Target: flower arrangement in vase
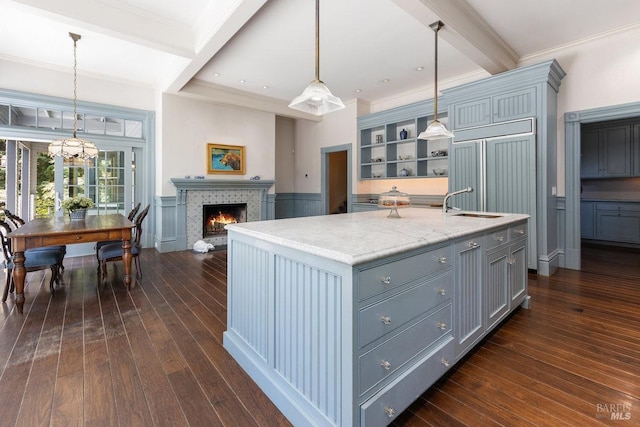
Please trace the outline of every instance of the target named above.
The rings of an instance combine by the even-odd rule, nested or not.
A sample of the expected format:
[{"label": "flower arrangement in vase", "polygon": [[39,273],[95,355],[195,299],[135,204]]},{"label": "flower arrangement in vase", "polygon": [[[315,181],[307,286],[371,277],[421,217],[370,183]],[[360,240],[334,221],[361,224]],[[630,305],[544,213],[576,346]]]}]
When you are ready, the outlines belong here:
[{"label": "flower arrangement in vase", "polygon": [[93,200],[89,198],[82,196],[76,196],[69,198],[65,199],[62,203],[62,207],[69,211],[69,215],[71,219],[83,219],[86,215],[86,210],[94,206]]}]

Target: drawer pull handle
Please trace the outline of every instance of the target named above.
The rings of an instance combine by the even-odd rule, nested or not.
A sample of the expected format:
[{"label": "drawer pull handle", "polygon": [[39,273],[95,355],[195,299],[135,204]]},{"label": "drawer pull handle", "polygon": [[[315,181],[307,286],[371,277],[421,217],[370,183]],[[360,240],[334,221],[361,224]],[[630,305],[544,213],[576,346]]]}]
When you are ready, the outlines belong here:
[{"label": "drawer pull handle", "polygon": [[392,365],[391,363],[385,360],[382,360],[380,364],[385,370],[390,370]]},{"label": "drawer pull handle", "polygon": [[447,324],[443,322],[438,322],[438,325],[437,325],[439,329],[444,331],[445,330],[447,329]]},{"label": "drawer pull handle", "polygon": [[441,289],[440,288],[438,292],[441,296],[445,296],[446,294],[446,289],[442,288]]},{"label": "drawer pull handle", "polygon": [[443,358],[442,357],[441,362],[445,367],[449,367],[450,365],[449,361],[447,359]]},{"label": "drawer pull handle", "polygon": [[521,235],[525,234],[525,231],[522,229],[516,229],[513,231],[517,234],[521,234]]},{"label": "drawer pull handle", "polygon": [[389,276],[385,276],[380,278],[380,281],[385,284],[390,284],[391,282],[391,277]]},{"label": "drawer pull handle", "polygon": [[504,241],[504,237],[502,236],[500,236],[495,239],[499,242],[503,242]]},{"label": "drawer pull handle", "polygon": [[443,256],[439,256],[441,257],[438,257],[438,262],[442,264],[446,264],[447,262],[447,258]]},{"label": "drawer pull handle", "polygon": [[474,242],[469,242],[468,246],[470,247],[468,248],[477,248],[479,246],[478,243]]},{"label": "drawer pull handle", "polygon": [[516,263],[516,259],[514,258],[509,258],[508,261],[507,261],[509,265],[515,265]]},{"label": "drawer pull handle", "polygon": [[82,238],[82,236],[76,236],[76,240],[81,240]]},{"label": "drawer pull handle", "polygon": [[387,325],[391,324],[391,317],[389,316],[381,316],[381,319],[382,323]]},{"label": "drawer pull handle", "polygon": [[384,411],[389,418],[393,418],[394,417],[396,413],[394,409],[389,407],[385,407]]}]

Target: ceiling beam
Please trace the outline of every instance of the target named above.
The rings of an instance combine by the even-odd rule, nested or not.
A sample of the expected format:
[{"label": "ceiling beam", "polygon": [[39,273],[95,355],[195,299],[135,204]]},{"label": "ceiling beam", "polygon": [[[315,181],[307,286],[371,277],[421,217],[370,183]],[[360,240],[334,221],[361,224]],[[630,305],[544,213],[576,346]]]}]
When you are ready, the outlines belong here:
[{"label": "ceiling beam", "polygon": [[193,54],[193,47],[195,43],[193,34],[188,27],[146,11],[131,6],[124,2],[108,2],[97,0],[58,0],[54,2],[47,0],[13,0],[33,14],[72,25],[156,50],[189,59]]},{"label": "ceiling beam", "polygon": [[514,69],[519,61],[518,55],[469,4],[466,0],[391,0],[420,22],[426,26],[432,23],[432,18],[434,13],[446,24],[438,34],[440,38],[444,40],[469,58],[475,63],[491,74],[495,74]]},{"label": "ceiling beam", "polygon": [[288,101],[241,91],[230,88],[196,80],[191,80],[180,90],[179,95],[205,102],[236,107],[262,111],[285,117],[310,120],[316,122],[322,122],[323,116],[317,116],[295,110],[288,107]]},{"label": "ceiling beam", "polygon": [[262,7],[269,0],[238,0],[235,7],[222,19],[219,17],[211,16],[213,22],[217,23],[209,28],[206,27],[207,19],[203,19],[198,23],[200,40],[197,40],[196,52],[194,56],[184,68],[168,79],[161,89],[164,91],[175,93],[181,90],[224,46]]}]

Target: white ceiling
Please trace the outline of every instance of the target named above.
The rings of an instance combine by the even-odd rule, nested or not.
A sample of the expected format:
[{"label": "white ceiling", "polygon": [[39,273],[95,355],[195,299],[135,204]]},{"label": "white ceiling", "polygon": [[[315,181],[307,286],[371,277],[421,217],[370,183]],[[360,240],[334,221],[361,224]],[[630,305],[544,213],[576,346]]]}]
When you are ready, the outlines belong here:
[{"label": "white ceiling", "polygon": [[[177,93],[190,81],[290,101],[314,78],[314,0],[60,0],[0,0],[0,58],[70,71],[73,64],[71,31],[83,35],[78,44],[78,73],[132,82]],[[373,101],[433,84],[434,32],[427,26],[439,18],[446,24],[439,34],[439,81],[446,82],[473,76],[479,77],[513,68],[523,59],[586,40],[640,27],[640,0],[322,0],[320,4],[320,76],[334,94],[345,100],[357,98]]]}]

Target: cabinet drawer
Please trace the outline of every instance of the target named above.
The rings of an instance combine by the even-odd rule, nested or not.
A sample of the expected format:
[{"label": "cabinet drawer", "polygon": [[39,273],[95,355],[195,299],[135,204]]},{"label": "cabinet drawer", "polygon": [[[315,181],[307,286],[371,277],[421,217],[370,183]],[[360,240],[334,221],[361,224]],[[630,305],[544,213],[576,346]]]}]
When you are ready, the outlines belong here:
[{"label": "cabinet drawer", "polygon": [[447,371],[454,361],[454,344],[452,338],[444,344],[419,361],[414,367],[403,374],[377,394],[361,405],[361,426],[371,427],[388,425],[417,398]]},{"label": "cabinet drawer", "polygon": [[502,229],[487,233],[486,246],[487,250],[494,248],[503,244],[508,243],[509,239],[509,228],[504,228]]},{"label": "cabinet drawer", "polygon": [[441,248],[432,250],[428,252],[399,260],[386,264],[360,271],[358,281],[358,290],[359,300],[361,301],[407,283],[420,277],[448,268],[451,264],[451,246],[446,246]]},{"label": "cabinet drawer", "polygon": [[450,300],[452,292],[452,272],[450,269],[447,273],[429,280],[361,310],[358,315],[359,348],[363,347],[386,334],[397,329],[411,320],[430,310],[440,304]]},{"label": "cabinet drawer", "polygon": [[599,202],[596,206],[596,210],[620,211],[621,212],[640,212],[640,203],[605,203]]},{"label": "cabinet drawer", "polygon": [[510,240],[514,240],[518,238],[526,236],[528,233],[528,223],[526,222],[524,223],[512,226],[509,228]]},{"label": "cabinet drawer", "polygon": [[409,360],[444,336],[451,335],[451,325],[452,317],[450,303],[444,307],[413,325],[387,341],[361,356],[359,360],[359,372],[360,396],[401,367]]}]

